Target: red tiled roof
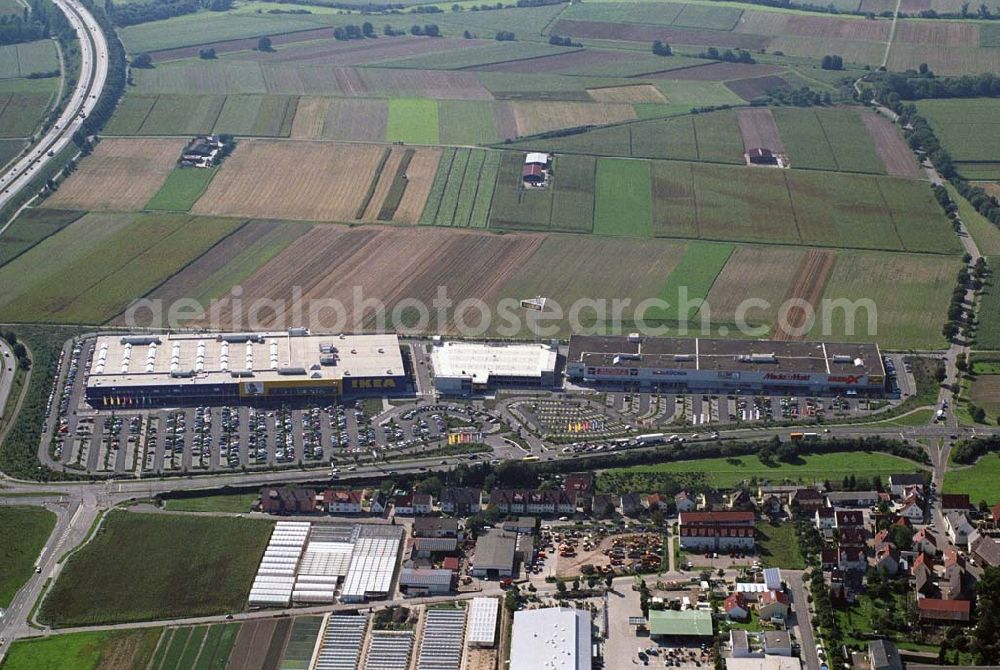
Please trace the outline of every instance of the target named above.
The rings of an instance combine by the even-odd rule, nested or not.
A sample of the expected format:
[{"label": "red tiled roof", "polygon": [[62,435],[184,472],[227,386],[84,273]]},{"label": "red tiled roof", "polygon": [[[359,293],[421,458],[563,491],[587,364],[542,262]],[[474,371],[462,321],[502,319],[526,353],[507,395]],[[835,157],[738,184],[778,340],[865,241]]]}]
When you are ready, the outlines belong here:
[{"label": "red tiled roof", "polygon": [[728,523],[753,523],[755,520],[755,513],[751,511],[720,511],[716,512],[682,512],[680,515],[680,524],[705,524]]},{"label": "red tiled roof", "polygon": [[773,591],[767,591],[761,594],[759,601],[761,605],[767,605],[775,602],[787,605],[790,603],[788,596],[783,592],[771,590]]},{"label": "red tiled roof", "polygon": [[969,614],[971,607],[970,601],[964,600],[950,600],[923,598],[918,600],[918,609],[923,612],[945,612],[962,613]]}]

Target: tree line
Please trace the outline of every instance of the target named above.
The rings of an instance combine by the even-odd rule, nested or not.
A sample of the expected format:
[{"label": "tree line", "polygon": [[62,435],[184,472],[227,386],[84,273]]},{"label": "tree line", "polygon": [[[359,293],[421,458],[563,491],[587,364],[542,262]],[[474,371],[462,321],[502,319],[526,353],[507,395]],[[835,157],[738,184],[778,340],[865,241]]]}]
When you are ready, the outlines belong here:
[{"label": "tree line", "polygon": [[151,2],[140,2],[117,5],[111,0],[106,0],[104,6],[106,12],[112,19],[114,24],[121,27],[162,20],[177,16],[195,13],[203,9],[214,11],[225,11],[232,8],[232,0],[155,0]]},{"label": "tree line", "polygon": [[28,7],[15,14],[5,14],[0,17],[0,45],[7,45],[27,42],[54,36],[67,35],[72,35],[72,29],[61,12],[52,3],[45,0],[30,0]]}]

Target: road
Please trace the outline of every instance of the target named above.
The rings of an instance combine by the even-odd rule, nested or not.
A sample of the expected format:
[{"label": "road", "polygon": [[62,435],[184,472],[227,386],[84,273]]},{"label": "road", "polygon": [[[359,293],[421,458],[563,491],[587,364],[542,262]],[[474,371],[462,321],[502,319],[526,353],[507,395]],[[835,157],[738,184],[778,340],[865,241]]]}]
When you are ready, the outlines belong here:
[{"label": "road", "polygon": [[793,625],[800,646],[802,659],[807,670],[819,670],[820,664],[817,652],[816,642],[812,627],[812,620],[809,602],[803,580],[803,571],[793,570],[782,570],[782,576],[791,592],[795,623]]},{"label": "road", "polygon": [[15,376],[15,371],[16,361],[12,349],[6,341],[0,339],[0,415],[2,415],[7,403],[12,387]]},{"label": "road", "polygon": [[109,66],[107,41],[95,19],[77,0],[54,0],[57,7],[63,12],[79,39],[81,69],[79,80],[61,115],[49,131],[19,160],[0,178],[0,210],[24,190],[45,165],[70,144],[74,133],[82,126],[85,116],[92,112],[105,85]]}]

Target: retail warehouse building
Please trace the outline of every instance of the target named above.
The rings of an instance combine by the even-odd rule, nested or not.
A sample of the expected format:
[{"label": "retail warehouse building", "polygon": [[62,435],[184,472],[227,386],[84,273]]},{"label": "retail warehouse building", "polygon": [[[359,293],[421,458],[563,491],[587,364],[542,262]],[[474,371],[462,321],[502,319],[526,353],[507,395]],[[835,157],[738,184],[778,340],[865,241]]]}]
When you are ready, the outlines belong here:
[{"label": "retail warehouse building", "polygon": [[435,338],[431,356],[435,380],[435,389],[443,395],[467,395],[487,393],[503,387],[526,388],[550,388],[557,385],[557,374],[558,350],[556,346],[541,344],[482,343],[458,341],[445,341]]},{"label": "retail warehouse building", "polygon": [[779,394],[849,395],[877,396],[885,394],[886,376],[881,353],[876,344],[856,344],[791,341],[661,338],[631,335],[614,337],[592,336],[575,336],[571,338],[566,364],[566,376],[577,383],[596,386],[609,385],[631,389],[649,389],[717,393],[742,393],[759,392]]},{"label": "retail warehouse building", "polygon": [[368,395],[403,394],[413,392],[405,367],[399,341],[395,334],[363,335],[312,335],[302,328],[279,332],[99,336],[96,340],[86,385],[86,398],[97,409],[131,406],[272,402],[322,398],[332,400]]}]

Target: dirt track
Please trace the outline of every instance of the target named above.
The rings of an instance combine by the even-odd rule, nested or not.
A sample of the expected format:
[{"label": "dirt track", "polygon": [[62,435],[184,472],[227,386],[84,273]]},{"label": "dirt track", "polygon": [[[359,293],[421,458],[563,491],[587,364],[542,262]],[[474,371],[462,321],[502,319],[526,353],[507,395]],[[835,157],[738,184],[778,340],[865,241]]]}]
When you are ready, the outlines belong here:
[{"label": "dirt track", "polygon": [[[810,250],[802,260],[796,273],[796,278],[785,297],[785,301],[793,300],[802,300],[812,306],[814,313],[823,294],[827,279],[834,264],[836,253],[831,250]],[[789,330],[794,330],[806,324],[808,312],[800,307],[793,307],[787,310],[786,324],[776,323],[774,340],[802,340],[806,335],[792,335],[782,325],[787,325]]]}]

